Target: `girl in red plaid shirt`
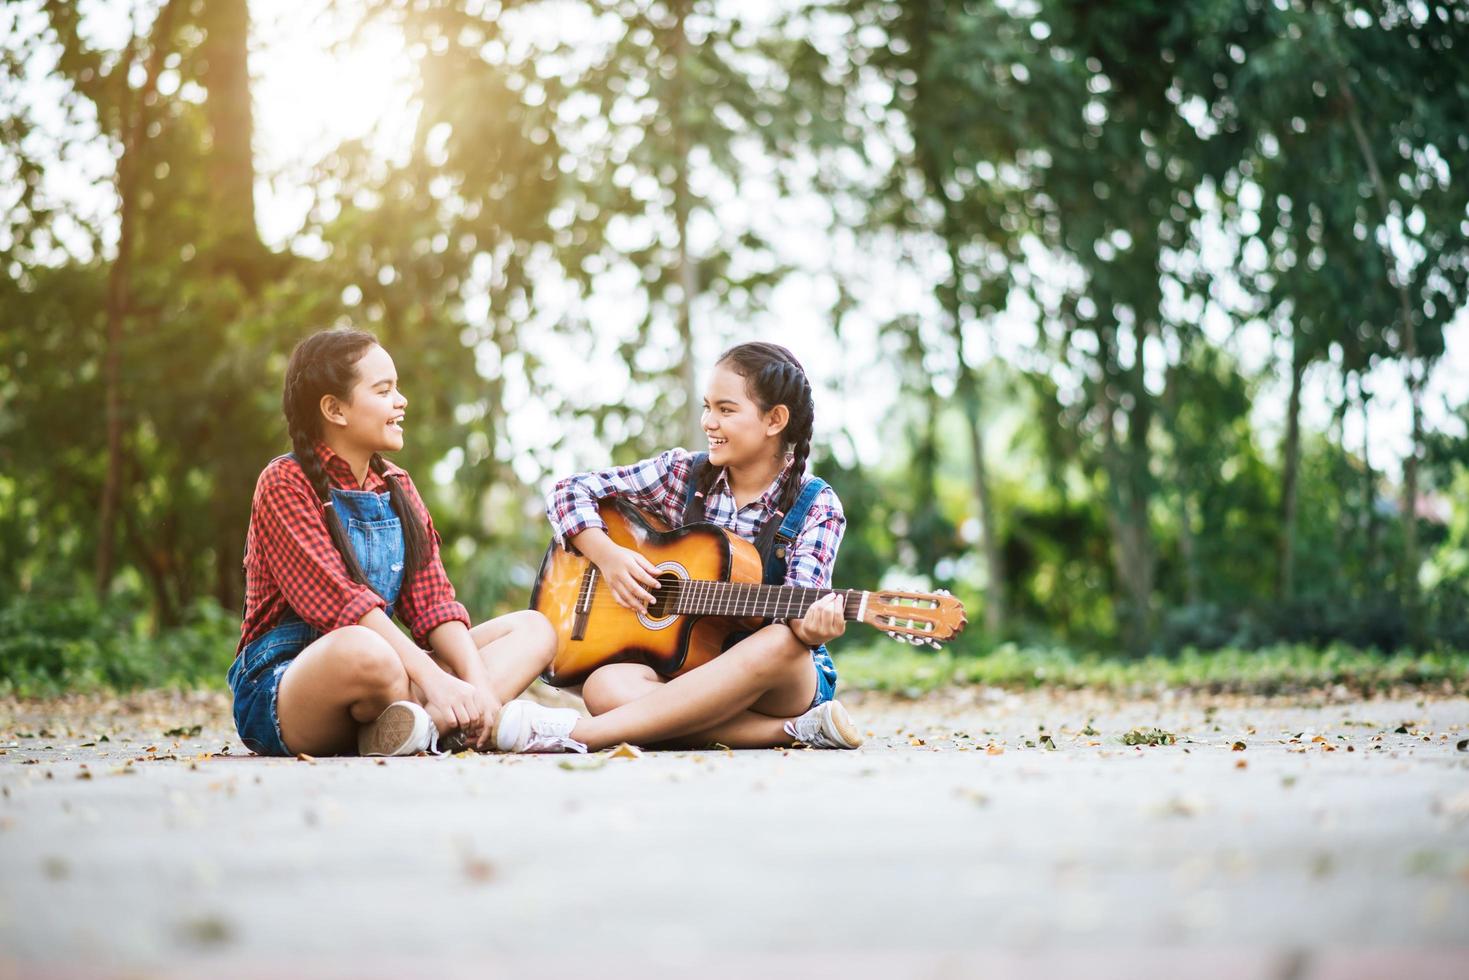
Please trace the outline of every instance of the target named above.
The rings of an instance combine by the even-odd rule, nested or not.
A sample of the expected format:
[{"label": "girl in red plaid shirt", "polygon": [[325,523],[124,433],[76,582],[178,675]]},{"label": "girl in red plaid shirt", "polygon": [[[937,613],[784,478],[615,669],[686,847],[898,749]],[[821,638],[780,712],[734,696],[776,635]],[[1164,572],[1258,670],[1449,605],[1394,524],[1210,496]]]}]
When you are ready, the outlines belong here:
[{"label": "girl in red plaid shirt", "polygon": [[[296,346],[286,371],[283,404],[294,451],[269,463],[258,481],[245,549],[246,598],[241,640],[229,676],[237,728],[247,747],[260,754],[339,754],[400,755],[435,749],[438,736],[454,731],[468,744],[487,746],[500,705],[521,693],[551,661],[556,637],[545,617],[533,611],[517,612],[473,627],[444,571],[433,523],[408,474],[380,454],[402,449],[406,404],[392,359],[369,333],[336,329],[315,334]],[[411,638],[391,622],[394,613],[409,630]]]},{"label": "girl in red plaid shirt", "polygon": [[[598,567],[618,604],[642,612],[652,601],[658,573],[647,557],[612,542],[598,513],[598,498],[620,496],[678,526],[689,513],[764,545],[803,494],[814,419],[812,391],[802,367],[788,350],[775,344],[751,343],[733,347],[717,361],[705,394],[702,425],[708,440],[707,458],[677,448],[630,466],[571,477],[558,482],[548,501],[548,515],[561,543],[579,550]],[[721,656],[671,680],[638,663],[604,665],[587,677],[581,692],[592,717],[522,701],[507,703],[497,722],[496,746],[505,751],[585,751],[623,742],[700,746],[712,743],[751,748],[798,744],[821,748],[855,748],[863,741],[835,695],[836,671],[824,645],[845,632],[842,599],[834,593],[818,601],[803,618],[767,625],[730,646]],[[811,485],[810,507],[786,552],[784,584],[826,589],[846,522],[838,499],[829,486]]]}]

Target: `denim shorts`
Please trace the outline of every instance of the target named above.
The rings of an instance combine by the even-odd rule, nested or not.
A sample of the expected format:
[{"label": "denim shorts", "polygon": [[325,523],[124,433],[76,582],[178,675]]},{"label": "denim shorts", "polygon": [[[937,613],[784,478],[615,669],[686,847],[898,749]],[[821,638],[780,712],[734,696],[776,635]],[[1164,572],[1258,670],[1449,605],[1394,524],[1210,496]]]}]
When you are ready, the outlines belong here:
[{"label": "denim shorts", "polygon": [[321,634],[300,619],[289,619],[250,642],[238,655],[229,669],[228,682],[233,695],[233,714],[237,731],[244,745],[255,754],[269,756],[288,756],[294,754],[285,745],[281,732],[277,707],[277,699],[281,677],[297,655]]}]

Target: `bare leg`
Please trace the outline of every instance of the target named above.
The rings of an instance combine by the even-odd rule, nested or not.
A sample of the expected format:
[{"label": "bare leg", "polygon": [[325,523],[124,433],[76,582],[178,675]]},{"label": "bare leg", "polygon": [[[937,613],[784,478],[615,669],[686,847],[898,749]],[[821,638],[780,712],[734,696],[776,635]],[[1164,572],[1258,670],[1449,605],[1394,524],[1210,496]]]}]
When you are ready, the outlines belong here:
[{"label": "bare leg", "polygon": [[[753,710],[745,710],[716,726],[662,743],[663,748],[703,748],[717,743],[732,748],[766,748],[796,744],[782,728],[788,717],[775,717]],[[600,668],[589,677],[584,686],[583,697],[590,712],[596,716],[637,700],[661,688],[667,681],[649,667],[639,664],[614,664]]]},{"label": "bare leg", "polygon": [[357,731],[362,724],[372,721],[392,702],[410,698],[410,682],[400,656],[380,635],[363,626],[347,626],[325,634],[302,650],[282,675],[277,698],[277,709],[283,739],[291,751],[325,755],[355,751]]},{"label": "bare leg", "polygon": [[805,710],[816,692],[817,679],[809,648],[799,642],[786,626],[774,625],[761,629],[709,663],[647,691],[643,695],[577,724],[570,735],[595,750],[623,741],[652,744],[708,732],[750,709],[773,718],[791,718]]},{"label": "bare leg", "polygon": [[471,635],[487,668],[491,689],[502,704],[520,695],[538,678],[554,657],[557,639],[554,629],[544,615],[534,610],[523,610],[501,616],[473,627]]}]

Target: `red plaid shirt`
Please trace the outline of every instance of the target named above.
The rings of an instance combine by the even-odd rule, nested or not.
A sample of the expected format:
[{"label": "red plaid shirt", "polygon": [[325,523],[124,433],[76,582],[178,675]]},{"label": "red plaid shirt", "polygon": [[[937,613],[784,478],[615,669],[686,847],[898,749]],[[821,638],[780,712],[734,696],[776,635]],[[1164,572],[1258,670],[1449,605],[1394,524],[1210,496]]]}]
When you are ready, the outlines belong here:
[{"label": "red plaid shirt", "polygon": [[[239,650],[275,626],[289,610],[322,633],[359,622],[372,608],[387,608],[383,599],[366,586],[353,581],[327,530],[322,505],[301,467],[290,457],[279,458],[266,467],[257,481],[245,551],[246,599]],[[440,540],[426,508],[406,471],[388,462],[386,470],[397,477],[412,506],[429,531],[430,555],[427,564],[402,587],[395,610],[421,647],[427,646],[427,634],[447,621],[469,622],[467,611],[457,600],[439,557]],[[344,490],[387,491],[386,480],[370,470],[364,485],[359,485],[348,463],[319,442],[316,449],[331,485]]]}]

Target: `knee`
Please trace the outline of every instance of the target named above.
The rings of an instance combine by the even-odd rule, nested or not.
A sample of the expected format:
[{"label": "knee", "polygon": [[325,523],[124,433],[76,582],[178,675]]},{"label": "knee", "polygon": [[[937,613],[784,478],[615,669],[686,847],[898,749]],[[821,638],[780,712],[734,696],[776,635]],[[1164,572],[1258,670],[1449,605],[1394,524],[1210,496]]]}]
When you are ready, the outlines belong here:
[{"label": "knee", "polygon": [[516,629],[523,632],[527,640],[527,646],[543,653],[544,666],[549,666],[557,651],[558,637],[555,629],[547,617],[538,611],[525,610],[523,621]]},{"label": "knee", "polygon": [[400,657],[387,640],[368,628],[354,625],[341,628],[333,632],[333,653],[341,665],[343,672],[351,682],[375,691],[397,689],[407,677]]},{"label": "knee", "polygon": [[752,643],[751,657],[757,668],[775,672],[780,672],[810,659],[810,648],[801,641],[787,625],[775,624],[764,628],[748,641]]},{"label": "knee", "polygon": [[651,669],[635,664],[615,664],[596,669],[582,685],[582,697],[590,713],[598,715],[614,709],[636,698],[647,686],[652,673]]}]

